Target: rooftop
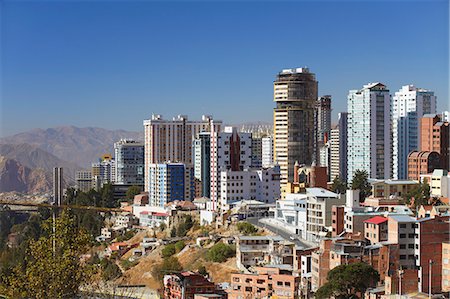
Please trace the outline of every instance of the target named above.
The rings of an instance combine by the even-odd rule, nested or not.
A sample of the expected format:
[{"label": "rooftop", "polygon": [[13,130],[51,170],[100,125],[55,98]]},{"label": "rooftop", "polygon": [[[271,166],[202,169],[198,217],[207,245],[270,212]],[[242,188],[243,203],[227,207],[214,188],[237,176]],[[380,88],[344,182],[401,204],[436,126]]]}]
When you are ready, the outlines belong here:
[{"label": "rooftop", "polygon": [[316,188],[306,188],[306,193],[315,197],[327,197],[338,198],[339,196],[338,194],[330,191],[323,188],[319,188],[315,187]]},{"label": "rooftop", "polygon": [[393,219],[394,221],[399,222],[415,222],[417,221],[416,218],[410,216],[404,215],[390,215],[389,217]]},{"label": "rooftop", "polygon": [[365,223],[380,224],[385,222],[389,220],[388,219],[384,217],[380,216],[375,216],[375,217],[368,219],[364,221]]}]

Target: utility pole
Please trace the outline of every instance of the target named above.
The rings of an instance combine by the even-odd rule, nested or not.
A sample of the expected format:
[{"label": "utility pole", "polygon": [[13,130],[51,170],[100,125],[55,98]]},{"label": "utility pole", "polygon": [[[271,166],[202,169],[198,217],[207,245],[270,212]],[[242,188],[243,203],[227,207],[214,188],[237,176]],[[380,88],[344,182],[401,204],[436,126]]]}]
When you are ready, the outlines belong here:
[{"label": "utility pole", "polygon": [[404,271],[405,270],[402,270],[401,266],[398,272],[399,276],[399,293],[400,299],[402,298],[402,278]]}]

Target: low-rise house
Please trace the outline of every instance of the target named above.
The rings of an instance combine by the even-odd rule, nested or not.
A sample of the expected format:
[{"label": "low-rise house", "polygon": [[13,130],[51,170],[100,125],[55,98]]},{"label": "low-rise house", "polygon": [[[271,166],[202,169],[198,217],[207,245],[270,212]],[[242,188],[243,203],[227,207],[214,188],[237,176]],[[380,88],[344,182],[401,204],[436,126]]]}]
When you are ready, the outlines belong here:
[{"label": "low-rise house", "polygon": [[129,213],[122,213],[118,215],[115,218],[113,229],[116,230],[125,230],[131,228],[134,222],[134,219],[133,214]]},{"label": "low-rise house", "polygon": [[167,275],[164,275],[163,281],[164,291],[164,299],[194,299],[194,295],[207,294],[222,294],[223,292],[217,288],[214,283],[210,281],[200,274],[189,271]]},{"label": "low-rise house", "polygon": [[418,212],[418,218],[424,218],[428,217],[433,218],[436,216],[444,216],[449,214],[450,212],[450,206],[448,205],[434,205],[436,206],[428,205],[421,205]]},{"label": "low-rise house", "polygon": [[153,228],[161,226],[163,224],[168,225],[170,215],[166,213],[162,212],[150,211],[142,211],[140,214],[139,221],[139,225],[145,227],[149,227]]},{"label": "low-rise house", "polygon": [[120,257],[130,249],[130,246],[125,242],[115,242],[113,243],[107,247],[106,251],[106,255],[110,257],[113,253],[117,253]]},{"label": "low-rise house", "polygon": [[387,241],[388,237],[388,219],[385,217],[379,216],[375,216],[364,221],[364,235],[367,240],[372,244],[378,243],[380,242]]}]

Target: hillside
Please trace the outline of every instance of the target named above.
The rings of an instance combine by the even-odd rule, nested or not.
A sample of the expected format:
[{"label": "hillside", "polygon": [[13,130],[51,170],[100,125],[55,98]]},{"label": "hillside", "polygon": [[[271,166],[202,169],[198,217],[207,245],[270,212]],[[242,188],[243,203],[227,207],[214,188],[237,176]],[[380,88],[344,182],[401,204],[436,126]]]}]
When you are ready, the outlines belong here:
[{"label": "hillside", "polygon": [[28,144],[39,148],[63,160],[71,162],[83,168],[87,168],[104,153],[113,153],[113,143],[123,138],[139,140],[143,140],[143,133],[120,130],[111,130],[90,127],[84,128],[80,128],[72,126],[62,126],[60,127],[45,129],[36,129],[0,139],[0,143],[5,144]]},{"label": "hillside", "polygon": [[80,167],[73,163],[62,160],[55,156],[35,146],[27,144],[0,144],[0,192],[6,192],[13,191],[29,193],[38,192],[47,192],[51,190],[52,184],[52,173],[54,167],[64,167],[64,178],[67,184],[72,184],[74,181],[75,173]]}]

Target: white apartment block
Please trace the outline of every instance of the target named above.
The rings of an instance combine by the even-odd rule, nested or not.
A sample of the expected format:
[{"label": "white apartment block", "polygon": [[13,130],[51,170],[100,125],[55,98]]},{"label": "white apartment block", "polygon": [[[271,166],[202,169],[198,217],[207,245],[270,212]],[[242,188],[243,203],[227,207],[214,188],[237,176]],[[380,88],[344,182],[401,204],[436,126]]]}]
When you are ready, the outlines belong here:
[{"label": "white apartment block", "polygon": [[417,88],[413,85],[406,85],[396,92],[392,99],[392,113],[393,155],[393,179],[407,179],[407,158],[409,153],[415,150],[419,150],[419,119],[425,114],[432,114],[436,113],[436,97],[433,92],[425,89]]},{"label": "white apartment block", "polygon": [[317,241],[320,237],[324,237],[331,229],[332,205],[343,205],[345,202],[345,198],[340,196],[337,194],[322,188],[306,188],[307,200],[307,224],[308,240],[313,241]]},{"label": "white apartment block", "polygon": [[337,126],[336,128],[331,130],[330,133],[330,141],[329,139],[330,147],[330,157],[329,162],[330,160],[329,171],[330,181],[333,181],[340,173],[340,143],[339,135],[340,137],[339,129]]},{"label": "white apartment block", "polygon": [[148,191],[149,186],[149,176],[148,169],[150,164],[155,163],[162,163],[171,162],[184,163],[188,165],[193,165],[193,155],[192,151],[193,141],[197,137],[200,132],[210,132],[212,135],[220,131],[222,121],[214,121],[211,116],[204,115],[200,121],[191,121],[184,115],[179,115],[171,120],[164,120],[161,115],[153,114],[150,120],[143,120],[144,130],[144,147],[145,145],[144,161],[145,165],[144,170],[144,181],[145,191]]},{"label": "white apartment block", "polygon": [[269,167],[273,166],[274,162],[273,157],[273,137],[263,137],[262,140],[262,167]]},{"label": "white apartment block", "polygon": [[221,186],[220,190],[221,194],[220,199],[221,209],[224,211],[229,209],[229,205],[234,202],[244,200],[255,200],[267,203],[273,203],[280,198],[280,170],[278,166],[267,168],[257,170],[249,169],[241,171],[221,171],[220,182]]},{"label": "white apartment block", "polygon": [[390,96],[389,91],[383,83],[371,83],[366,85],[361,90],[349,90],[348,99],[348,181],[351,181],[356,170],[366,170],[370,178],[388,179],[391,178],[391,128],[390,105]]},{"label": "white apartment block", "polygon": [[238,132],[236,128],[230,127],[225,127],[223,132],[217,132],[211,136],[210,176],[210,196],[214,205],[220,201],[221,193],[221,184],[220,180],[222,171],[242,171],[251,167],[252,157],[252,153],[251,146],[252,142],[251,133]]},{"label": "white apartment block", "polygon": [[300,193],[289,193],[291,194],[286,194],[286,198],[282,200],[276,200],[276,208],[274,218],[282,223],[284,228],[293,234],[299,235],[303,239],[307,239],[306,223],[307,221],[307,212],[306,208],[307,204],[307,195]]},{"label": "white apartment block", "polygon": [[261,168],[262,166],[262,138],[257,136],[257,134],[252,133],[251,151],[252,157],[251,166],[254,168]]}]

